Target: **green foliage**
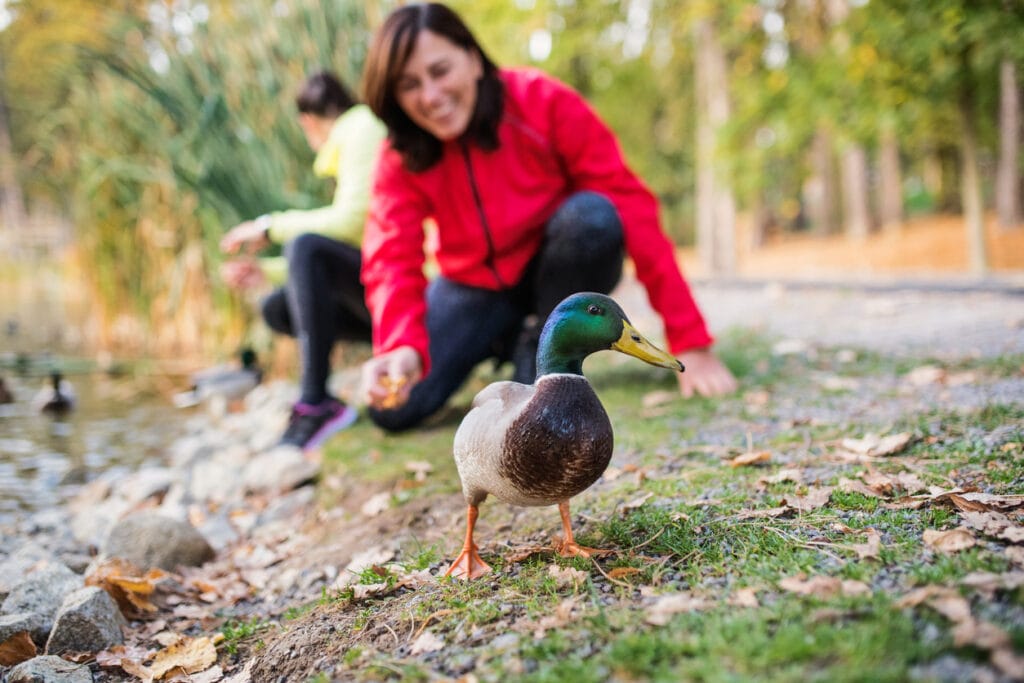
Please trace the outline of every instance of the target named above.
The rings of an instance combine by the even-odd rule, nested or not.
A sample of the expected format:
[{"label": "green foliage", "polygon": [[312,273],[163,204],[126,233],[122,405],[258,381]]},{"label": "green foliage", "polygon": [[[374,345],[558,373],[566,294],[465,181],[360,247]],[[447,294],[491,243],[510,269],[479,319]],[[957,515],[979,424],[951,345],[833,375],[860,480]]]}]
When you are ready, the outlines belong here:
[{"label": "green foliage", "polygon": [[[396,3],[331,0],[148,3],[47,0],[8,0],[14,21],[0,33],[0,106],[7,105],[19,177],[31,202],[47,198],[73,215],[96,298],[110,317],[126,311],[162,324],[187,305],[216,320],[249,315],[217,285],[218,237],[233,223],[271,209],[312,206],[327,200],[327,188],[309,173],[310,154],[295,123],[291,94],[309,70],[330,66],[356,87],[370,31]],[[580,89],[620,138],[626,158],[662,201],[666,228],[679,243],[693,241],[695,166],[695,25],[709,21],[725,50],[731,114],[718,143],[722,166],[744,209],[759,208],[794,226],[803,185],[810,174],[807,150],[818,131],[828,131],[838,149],[855,143],[873,151],[883,130],[895,130],[908,173],[907,209],[920,212],[954,204],[955,158],[965,100],[975,109],[983,154],[995,154],[999,61],[1010,59],[1024,72],[1024,10],[1005,0],[876,1],[856,3],[734,0],[690,3],[536,0],[527,2],[453,0],[499,65],[534,65]],[[939,196],[919,182],[925,159],[945,158],[948,178]]]},{"label": "green foliage", "polygon": [[221,627],[221,632],[224,637],[224,647],[228,653],[233,655],[237,653],[240,642],[252,637],[261,631],[272,626],[269,622],[262,621],[257,617],[253,617],[246,621],[234,619],[230,620]]}]

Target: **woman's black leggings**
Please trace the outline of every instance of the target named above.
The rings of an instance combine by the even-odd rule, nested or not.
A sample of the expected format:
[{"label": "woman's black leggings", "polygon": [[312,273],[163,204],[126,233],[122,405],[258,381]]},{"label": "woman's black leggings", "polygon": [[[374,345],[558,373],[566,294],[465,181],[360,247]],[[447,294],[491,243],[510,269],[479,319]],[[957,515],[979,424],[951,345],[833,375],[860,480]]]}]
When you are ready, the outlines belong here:
[{"label": "woman's black leggings", "polygon": [[520,283],[508,290],[494,291],[462,285],[442,277],[437,278],[428,286],[426,323],[430,341],[431,369],[429,374],[413,388],[409,402],[394,410],[369,410],[374,423],[389,431],[400,431],[414,427],[441,408],[465,381],[477,364],[489,358],[510,359],[515,363],[514,380],[526,383],[534,382],[537,343],[541,329],[549,314],[564,297],[579,291],[611,292],[621,276],[624,252],[624,239],[620,217],[608,198],[593,192],[580,192],[567,199],[548,222],[542,247],[530,264]]},{"label": "woman's black leggings", "polygon": [[365,303],[364,289],[360,281],[361,254],[358,248],[318,234],[302,234],[286,245],[285,252],[288,264],[288,279],[284,287],[273,291],[262,303],[263,318],[273,330],[295,337],[299,345],[301,367],[300,378],[300,402],[317,405],[327,397],[327,382],[330,371],[330,352],[338,340],[371,341],[370,315]]}]

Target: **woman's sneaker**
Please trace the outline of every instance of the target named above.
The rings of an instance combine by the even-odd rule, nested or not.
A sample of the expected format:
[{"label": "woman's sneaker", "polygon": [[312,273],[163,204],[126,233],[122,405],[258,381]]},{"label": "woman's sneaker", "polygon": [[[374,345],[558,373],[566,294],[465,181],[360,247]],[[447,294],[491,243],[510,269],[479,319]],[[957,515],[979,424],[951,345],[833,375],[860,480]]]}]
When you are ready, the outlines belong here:
[{"label": "woman's sneaker", "polygon": [[330,398],[316,406],[300,402],[294,405],[288,426],[281,440],[281,444],[292,445],[306,451],[319,447],[327,438],[351,425],[357,419],[357,410],[335,399]]}]

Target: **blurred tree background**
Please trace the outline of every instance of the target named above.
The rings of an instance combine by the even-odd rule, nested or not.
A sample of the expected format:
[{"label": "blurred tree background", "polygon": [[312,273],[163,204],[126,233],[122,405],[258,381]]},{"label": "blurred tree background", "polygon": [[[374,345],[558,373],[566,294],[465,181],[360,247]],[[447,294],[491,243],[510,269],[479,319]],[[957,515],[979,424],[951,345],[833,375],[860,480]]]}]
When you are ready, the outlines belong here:
[{"label": "blurred tree background", "polygon": [[[983,212],[995,209],[1000,224],[1014,230],[1021,222],[1021,75],[1024,62],[1024,4],[1019,0],[773,0],[459,0],[454,2],[499,64],[529,64],[547,70],[581,91],[619,135],[627,158],[663,201],[666,227],[679,244],[696,246],[707,273],[733,274],[739,241],[756,246],[790,233],[845,234],[855,241],[877,231],[899,230],[909,215],[938,212],[964,215],[964,245],[975,273],[986,272]],[[0,19],[0,198],[4,207],[0,239],[33,224],[25,217],[51,206],[73,224],[75,271],[101,346],[119,346],[131,339],[148,353],[207,352],[238,341],[253,311],[227,293],[218,280],[218,239],[229,226],[271,209],[322,205],[331,192],[310,173],[311,157],[294,118],[293,93],[308,71],[327,66],[356,86],[370,32],[397,2],[338,0],[7,0]]]}]

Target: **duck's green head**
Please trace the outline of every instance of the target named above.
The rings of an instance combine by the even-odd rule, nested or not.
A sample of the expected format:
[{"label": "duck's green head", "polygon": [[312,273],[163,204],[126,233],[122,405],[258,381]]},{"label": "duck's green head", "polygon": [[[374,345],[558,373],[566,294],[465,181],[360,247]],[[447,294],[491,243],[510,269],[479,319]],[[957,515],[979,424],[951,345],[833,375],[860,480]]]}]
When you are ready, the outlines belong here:
[{"label": "duck's green head", "polygon": [[653,345],[635,330],[618,304],[606,295],[584,291],[567,297],[550,314],[540,336],[537,358],[538,377],[553,373],[565,373],[582,374],[582,362],[589,354],[603,350],[616,350],[654,365],[683,372],[684,367],[677,359]]}]

